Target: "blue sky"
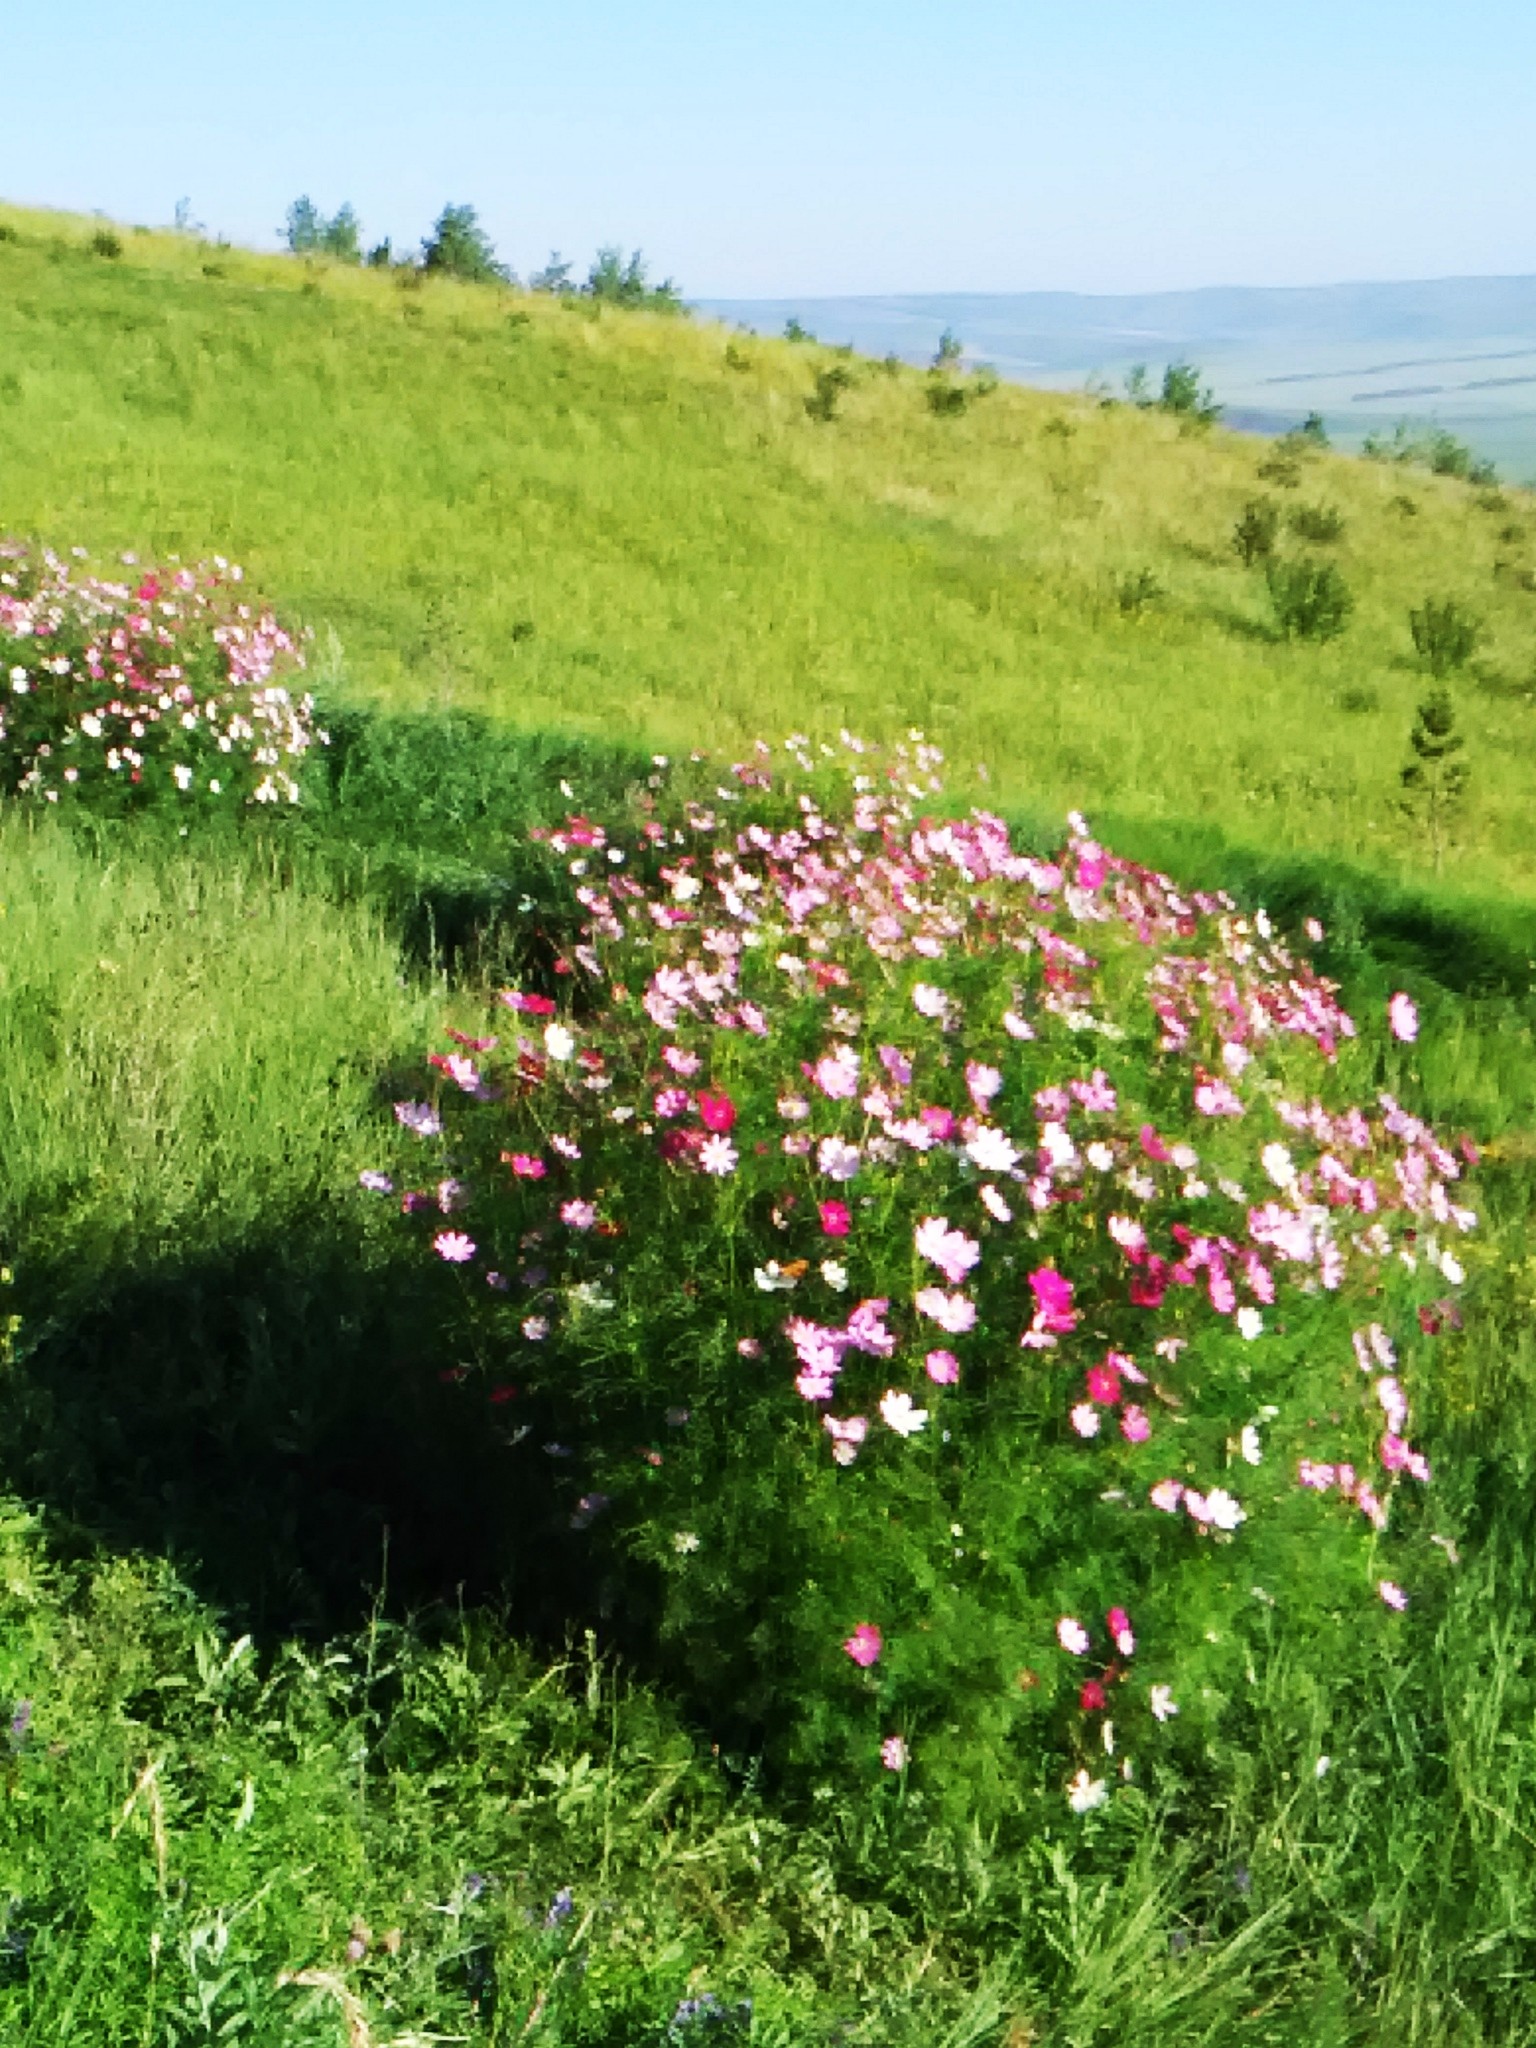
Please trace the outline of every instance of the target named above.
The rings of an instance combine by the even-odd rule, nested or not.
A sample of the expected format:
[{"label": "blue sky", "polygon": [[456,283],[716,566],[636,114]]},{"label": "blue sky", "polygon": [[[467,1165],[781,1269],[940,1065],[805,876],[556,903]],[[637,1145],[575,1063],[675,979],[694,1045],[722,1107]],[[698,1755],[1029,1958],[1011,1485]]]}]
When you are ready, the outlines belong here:
[{"label": "blue sky", "polygon": [[397,0],[137,0],[26,7],[8,0],[0,43],[8,85],[0,130],[0,193],[15,199],[164,223],[183,194],[212,232],[270,245],[289,199],[305,189],[327,210],[350,198],[370,234],[414,244],[446,198],[474,202],[507,258],[526,273],[554,247],[584,261],[601,241],[637,245],[696,296],[1060,289],[1104,291],[1536,271],[1530,151],[1536,48],[1534,0],[1187,1],[1180,7],[1028,0],[820,0],[655,0],[439,1],[430,7]]}]

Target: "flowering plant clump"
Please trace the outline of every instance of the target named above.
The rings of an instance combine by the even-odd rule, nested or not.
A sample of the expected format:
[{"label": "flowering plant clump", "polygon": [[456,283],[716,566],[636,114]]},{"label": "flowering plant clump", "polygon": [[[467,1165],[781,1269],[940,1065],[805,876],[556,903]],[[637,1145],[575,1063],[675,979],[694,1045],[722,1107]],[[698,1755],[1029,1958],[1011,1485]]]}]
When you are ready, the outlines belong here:
[{"label": "flowering plant clump", "polygon": [[[917,1774],[975,1805],[1035,1781],[1085,1814],[1162,1746],[1193,1742],[1250,1679],[1253,1634],[1287,1627],[1320,1657],[1412,1622],[1428,1579],[1434,1474],[1413,1424],[1414,1390],[1464,1274],[1455,1247],[1477,1221],[1457,1187],[1466,1162],[1380,1085],[1392,1038],[1360,1035],[1332,986],[1258,914],[1107,853],[1078,817],[1058,858],[1020,852],[1000,817],[924,818],[939,757],[916,737],[886,761],[847,738],[851,786],[831,779],[797,740],[783,791],[765,748],[704,799],[648,799],[633,830],[577,816],[549,836],[587,920],[550,994],[509,988],[483,1034],[455,1033],[397,1119],[432,1161],[413,1188],[373,1173],[464,1291],[519,1458],[551,1462],[569,1490],[567,1541],[602,1547],[704,1695],[791,1761]],[[1411,1039],[1418,1020],[1406,995],[1393,1002],[1392,1034]]]},{"label": "flowering plant clump", "polygon": [[303,669],[303,652],[271,612],[243,598],[241,568],[225,561],[145,570],[127,555],[121,581],[88,574],[79,549],[70,560],[17,541],[0,541],[0,790],[36,794],[56,804],[64,795],[140,802],[166,791],[185,800],[278,805],[298,802],[300,764],[319,734],[311,697],[292,693],[287,680]]}]

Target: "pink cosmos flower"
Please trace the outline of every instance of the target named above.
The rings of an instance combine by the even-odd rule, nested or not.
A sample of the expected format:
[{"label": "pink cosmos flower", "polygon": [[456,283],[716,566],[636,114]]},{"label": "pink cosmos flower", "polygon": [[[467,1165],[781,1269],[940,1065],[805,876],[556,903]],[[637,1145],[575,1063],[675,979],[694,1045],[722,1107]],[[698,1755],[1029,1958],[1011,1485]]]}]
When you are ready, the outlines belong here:
[{"label": "pink cosmos flower", "polygon": [[1243,1104],[1229,1084],[1218,1078],[1207,1075],[1198,1081],[1194,1093],[1195,1108],[1206,1117],[1241,1117],[1244,1113]]},{"label": "pink cosmos flower", "polygon": [[956,1119],[951,1111],[942,1106],[930,1105],[920,1109],[919,1119],[926,1132],[937,1142],[944,1143],[953,1137],[956,1129]]},{"label": "pink cosmos flower", "polygon": [[882,1743],[880,1753],[881,1762],[888,1771],[899,1772],[906,1768],[910,1759],[910,1750],[904,1739],[899,1735],[890,1735]]},{"label": "pink cosmos flower", "polygon": [[540,1342],[549,1337],[550,1325],[547,1318],[535,1315],[525,1318],[521,1325],[522,1333],[529,1341]]},{"label": "pink cosmos flower", "polygon": [[842,1644],[844,1651],[853,1662],[862,1669],[869,1669],[879,1660],[883,1645],[882,1633],[878,1626],[871,1623],[861,1622],[855,1626],[851,1634]]},{"label": "pink cosmos flower", "polygon": [[679,1086],[667,1086],[656,1091],[653,1099],[655,1114],[664,1119],[673,1119],[685,1113],[691,1100],[687,1090]]},{"label": "pink cosmos flower", "polygon": [[1145,1411],[1137,1405],[1128,1403],[1121,1412],[1120,1429],[1125,1440],[1133,1444],[1145,1442],[1150,1436],[1152,1427]]},{"label": "pink cosmos flower", "polygon": [[1392,1581],[1384,1579],[1378,1582],[1378,1591],[1381,1598],[1388,1607],[1399,1612],[1404,1611],[1409,1603],[1409,1597],[1403,1589]]},{"label": "pink cosmos flower", "polygon": [[957,1383],[960,1376],[959,1361],[952,1352],[946,1349],[935,1349],[928,1352],[925,1359],[925,1372],[935,1384],[948,1385]]},{"label": "pink cosmos flower", "polygon": [[1005,1030],[1009,1036],[1019,1040],[1032,1040],[1035,1036],[1035,1032],[1028,1022],[1016,1010],[1010,1010],[1003,1015],[1002,1022]]},{"label": "pink cosmos flower", "polygon": [[1083,1109],[1091,1113],[1112,1113],[1117,1107],[1117,1093],[1102,1069],[1096,1068],[1089,1080],[1076,1079],[1071,1082],[1071,1092]]},{"label": "pink cosmos flower", "polygon": [[1078,1619],[1063,1615],[1056,1623],[1056,1636],[1062,1648],[1072,1655],[1086,1655],[1090,1647],[1090,1639],[1087,1631]]},{"label": "pink cosmos flower", "polygon": [[509,1008],[526,1014],[548,1017],[554,1014],[556,1006],[552,999],[534,994],[524,994],[511,989],[500,992],[499,1000]]},{"label": "pink cosmos flower", "polygon": [[716,1133],[727,1133],[733,1128],[737,1114],[735,1106],[729,1095],[723,1092],[715,1094],[700,1090],[697,1096],[697,1104],[701,1120],[707,1130]]},{"label": "pink cosmos flower", "polygon": [[403,1127],[422,1137],[440,1136],[443,1128],[439,1115],[430,1104],[414,1102],[398,1102],[393,1105],[395,1118]]},{"label": "pink cosmos flower", "polygon": [[503,1154],[506,1163],[510,1165],[515,1177],[535,1179],[544,1177],[547,1171],[546,1163],[542,1158],[524,1153],[514,1153],[509,1155]]},{"label": "pink cosmos flower", "polygon": [[975,1326],[977,1315],[976,1304],[963,1293],[946,1293],[940,1288],[924,1288],[914,1296],[914,1305],[918,1312],[949,1334],[964,1334]]},{"label": "pink cosmos flower", "polygon": [[573,1229],[584,1232],[593,1228],[597,1221],[597,1210],[591,1202],[579,1199],[572,1199],[563,1203],[559,1209],[560,1220]]},{"label": "pink cosmos flower", "polygon": [[1071,1426],[1081,1438],[1089,1439],[1098,1435],[1101,1425],[1099,1410],[1090,1402],[1083,1402],[1073,1407],[1070,1413]]},{"label": "pink cosmos flower", "polygon": [[756,1359],[762,1356],[762,1346],[760,1340],[749,1336],[738,1340],[736,1348],[739,1355],[748,1359]]},{"label": "pink cosmos flower", "polygon": [[981,1246],[961,1231],[951,1228],[946,1218],[929,1216],[924,1218],[914,1227],[914,1245],[919,1256],[938,1268],[951,1286],[959,1286],[981,1258]]},{"label": "pink cosmos flower", "polygon": [[1411,1043],[1417,1039],[1419,1018],[1416,1005],[1406,993],[1399,991],[1391,997],[1388,1008],[1389,1023],[1393,1035],[1400,1041]]},{"label": "pink cosmos flower", "polygon": [[673,1073],[684,1079],[692,1078],[699,1072],[702,1062],[698,1054],[673,1044],[663,1048],[662,1058]]},{"label": "pink cosmos flower", "polygon": [[1139,1140],[1144,1154],[1151,1160],[1161,1163],[1169,1163],[1173,1158],[1172,1152],[1159,1135],[1153,1125],[1149,1123],[1141,1125]]},{"label": "pink cosmos flower", "polygon": [[1003,1131],[995,1126],[980,1126],[966,1143],[965,1150],[972,1163],[982,1171],[989,1173],[1009,1173],[1016,1166],[1022,1155]]},{"label": "pink cosmos flower", "polygon": [[1102,1364],[1090,1367],[1086,1376],[1087,1389],[1090,1401],[1105,1406],[1112,1406],[1119,1402],[1121,1391],[1120,1372],[1116,1355],[1111,1353]]},{"label": "pink cosmos flower", "polygon": [[844,1202],[835,1198],[823,1201],[818,1205],[822,1229],[827,1236],[840,1238],[848,1236],[851,1228],[851,1212]]},{"label": "pink cosmos flower", "polygon": [[1011,1222],[1013,1215],[1011,1207],[996,1188],[989,1183],[981,1186],[978,1191],[981,1202],[996,1222],[1003,1223]]},{"label": "pink cosmos flower", "polygon": [[1081,1709],[1086,1712],[1095,1712],[1102,1711],[1106,1704],[1106,1695],[1104,1687],[1098,1680],[1089,1679],[1084,1681],[1080,1689],[1079,1702]]},{"label": "pink cosmos flower", "polygon": [[388,1194],[394,1192],[394,1182],[388,1174],[375,1170],[364,1170],[358,1176],[360,1186],[370,1192]]},{"label": "pink cosmos flower", "polygon": [[1042,1327],[1056,1333],[1064,1334],[1076,1328],[1077,1316],[1072,1306],[1073,1286],[1052,1267],[1041,1267],[1028,1274],[1028,1281],[1037,1301],[1037,1320]]},{"label": "pink cosmos flower", "polygon": [[1106,1622],[1108,1631],[1122,1657],[1134,1654],[1136,1644],[1128,1613],[1122,1607],[1114,1607],[1107,1613]]},{"label": "pink cosmos flower", "polygon": [[1135,1259],[1146,1252],[1147,1240],[1145,1231],[1140,1223],[1131,1218],[1119,1215],[1111,1215],[1107,1221],[1106,1228],[1111,1238],[1127,1256]]},{"label": "pink cosmos flower", "polygon": [[943,989],[924,983],[917,983],[912,990],[912,998],[914,1005],[920,1014],[931,1019],[944,1019],[949,1011],[949,997]]},{"label": "pink cosmos flower", "polygon": [[888,1075],[896,1086],[904,1088],[910,1084],[912,1073],[912,1064],[910,1058],[894,1045],[885,1044],[878,1047],[878,1056]]},{"label": "pink cosmos flower", "polygon": [[1150,1490],[1149,1497],[1152,1505],[1164,1513],[1176,1513],[1185,1491],[1181,1483],[1170,1477],[1156,1483]]},{"label": "pink cosmos flower", "polygon": [[550,1139],[551,1146],[565,1158],[573,1161],[581,1157],[580,1145],[572,1138],[559,1134],[553,1134]]},{"label": "pink cosmos flower", "polygon": [[788,1094],[778,1098],[776,1107],[781,1118],[787,1121],[801,1122],[810,1115],[810,1105],[804,1098]]},{"label": "pink cosmos flower", "polygon": [[832,1100],[851,1100],[858,1092],[861,1062],[853,1048],[843,1043],[817,1061],[811,1071],[812,1077],[825,1096]]},{"label": "pink cosmos flower", "polygon": [[440,1258],[450,1263],[466,1263],[474,1257],[476,1249],[475,1242],[463,1232],[443,1231],[434,1236],[433,1247]]}]

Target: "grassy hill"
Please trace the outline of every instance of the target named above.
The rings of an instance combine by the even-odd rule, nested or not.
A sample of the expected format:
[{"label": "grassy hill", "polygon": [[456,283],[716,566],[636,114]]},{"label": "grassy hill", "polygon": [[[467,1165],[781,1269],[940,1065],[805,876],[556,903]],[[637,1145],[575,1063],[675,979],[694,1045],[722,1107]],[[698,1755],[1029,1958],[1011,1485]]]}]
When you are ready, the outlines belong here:
[{"label": "grassy hill", "polygon": [[[941,416],[922,376],[675,320],[259,255],[0,208],[0,526],[102,553],[225,550],[314,635],[338,740],[304,832],[125,829],[8,806],[0,826],[0,2025],[5,2041],[381,2048],[441,2040],[614,2048],[865,2043],[870,2048],[1168,2048],[1168,2043],[1491,2048],[1532,2032],[1536,1668],[1523,1619],[1536,1592],[1532,1531],[1533,863],[1525,822],[1536,711],[1536,506],[1423,473],[1301,453],[1293,482],[1260,472],[1276,450],[1159,414],[999,388]],[[676,1699],[573,1642],[506,1443],[455,1383],[461,1363],[390,1213],[359,1206],[357,1172],[378,1164],[389,1096],[445,1017],[477,1029],[481,961],[444,943],[538,887],[511,847],[568,776],[597,802],[650,750],[917,721],[1029,825],[1081,804],[1132,850],[1331,924],[1325,963],[1361,1006],[1406,983],[1425,1012],[1409,1078],[1427,1111],[1488,1141],[1466,1319],[1435,1400],[1441,1511],[1462,1547],[1400,1649],[1331,1681],[1280,1643],[1252,1672],[1241,1737],[1086,1832],[1054,1794],[1044,1830],[956,1836],[904,1791],[879,1805],[841,1784],[790,1800]],[[1471,801],[1442,879],[1391,809],[1414,707],[1425,691],[1407,613],[1432,593],[1480,613],[1488,639],[1454,687],[1472,766]],[[1330,645],[1277,638],[1263,577],[1237,562],[1229,533],[1250,499],[1339,508],[1341,538],[1280,548],[1338,561],[1358,606]],[[831,370],[851,376],[825,420],[805,406]]]},{"label": "grassy hill", "polygon": [[[1273,447],[1221,431],[1191,434],[1168,416],[1003,386],[950,417],[929,410],[921,376],[703,325],[478,287],[260,257],[172,236],[124,232],[118,256],[96,254],[91,223],[9,212],[0,254],[0,517],[7,526],[96,549],[227,550],[314,628],[360,697],[393,706],[478,708],[523,726],[556,725],[675,746],[744,740],[787,723],[881,732],[922,723],[965,772],[984,761],[996,796],[1055,816],[1074,805],[1135,820],[1197,817],[1252,846],[1327,852],[1398,873],[1422,866],[1422,849],[1394,821],[1397,776],[1421,682],[1408,615],[1427,596],[1456,598],[1487,622],[1476,674],[1459,695],[1475,794],[1449,877],[1526,896],[1536,885],[1526,816],[1536,696],[1536,512],[1528,496],[1326,455],[1305,456],[1288,482],[1263,475]],[[1336,561],[1357,603],[1348,631],[1327,646],[1278,639],[1262,576],[1237,562],[1231,527],[1254,497],[1279,506],[1283,552]],[[1336,542],[1284,537],[1291,514],[1323,504],[1342,515]],[[816,374],[836,366],[852,377],[830,422],[807,414]]]}]

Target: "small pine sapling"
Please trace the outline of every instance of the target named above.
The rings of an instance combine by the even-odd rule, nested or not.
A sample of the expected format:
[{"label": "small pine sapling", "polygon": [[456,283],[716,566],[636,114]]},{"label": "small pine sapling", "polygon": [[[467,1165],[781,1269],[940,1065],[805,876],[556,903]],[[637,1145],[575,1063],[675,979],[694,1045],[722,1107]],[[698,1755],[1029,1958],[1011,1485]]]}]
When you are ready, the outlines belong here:
[{"label": "small pine sapling", "polygon": [[1409,738],[1411,754],[1400,772],[1401,791],[1400,806],[1404,815],[1427,838],[1436,874],[1441,870],[1449,825],[1464,804],[1471,770],[1461,757],[1465,739],[1457,729],[1454,707],[1448,691],[1442,687],[1433,691],[1420,705]]},{"label": "small pine sapling", "polygon": [[1270,501],[1260,499],[1247,502],[1233,530],[1232,545],[1245,567],[1253,567],[1257,562],[1266,561],[1272,556],[1279,527],[1279,509]]}]

